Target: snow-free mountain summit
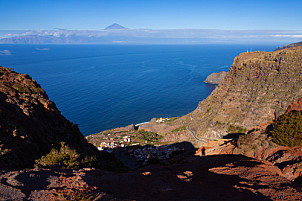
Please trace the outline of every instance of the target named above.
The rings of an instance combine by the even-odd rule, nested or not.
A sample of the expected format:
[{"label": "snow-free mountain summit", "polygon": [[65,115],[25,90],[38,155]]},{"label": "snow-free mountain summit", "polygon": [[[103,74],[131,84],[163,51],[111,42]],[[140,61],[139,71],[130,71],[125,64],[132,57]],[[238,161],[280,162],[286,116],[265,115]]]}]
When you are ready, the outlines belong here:
[{"label": "snow-free mountain summit", "polygon": [[116,23],[113,24],[105,28],[105,30],[119,29],[126,29],[126,28]]}]

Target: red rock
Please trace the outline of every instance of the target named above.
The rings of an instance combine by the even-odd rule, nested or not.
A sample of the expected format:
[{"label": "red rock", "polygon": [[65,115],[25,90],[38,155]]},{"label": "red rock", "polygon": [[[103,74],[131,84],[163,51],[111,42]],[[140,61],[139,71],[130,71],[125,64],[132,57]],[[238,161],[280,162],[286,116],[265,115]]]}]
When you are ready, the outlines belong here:
[{"label": "red rock", "polygon": [[299,99],[290,104],[287,109],[285,113],[290,113],[292,111],[302,111],[302,98]]}]

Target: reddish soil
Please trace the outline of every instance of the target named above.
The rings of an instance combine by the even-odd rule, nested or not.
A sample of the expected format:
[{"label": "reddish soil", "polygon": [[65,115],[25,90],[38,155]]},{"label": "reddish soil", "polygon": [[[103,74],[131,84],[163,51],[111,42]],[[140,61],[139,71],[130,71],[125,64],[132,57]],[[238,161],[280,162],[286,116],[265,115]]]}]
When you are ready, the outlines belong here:
[{"label": "reddish soil", "polygon": [[162,164],[146,166],[137,170],[124,173],[115,173],[92,169],[72,170],[50,170],[40,169],[23,171],[3,172],[0,177],[0,200],[20,200],[24,199],[41,200],[84,199],[99,200],[200,200],[284,200],[301,200],[302,194],[301,190],[301,185],[290,181],[281,175],[280,170],[269,162],[265,162],[240,155],[218,155],[214,156],[197,157],[189,156],[180,156]]}]

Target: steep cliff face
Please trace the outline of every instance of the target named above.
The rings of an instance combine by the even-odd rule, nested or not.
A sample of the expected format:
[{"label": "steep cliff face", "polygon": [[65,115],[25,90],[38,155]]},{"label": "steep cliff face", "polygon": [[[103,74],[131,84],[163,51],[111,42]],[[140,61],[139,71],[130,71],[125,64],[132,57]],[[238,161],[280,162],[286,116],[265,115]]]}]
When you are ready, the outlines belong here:
[{"label": "steep cliff face", "polygon": [[[278,51],[270,52],[260,52],[242,53],[234,59],[234,62],[226,76],[211,94],[208,98],[200,102],[196,110],[191,113],[180,118],[170,124],[173,126],[186,127],[185,133],[189,134],[184,140],[192,142],[196,146],[200,146],[203,140],[207,141],[221,138],[229,134],[238,133],[243,133],[264,122],[269,122],[285,112],[288,105],[302,96],[302,46]],[[168,132],[163,140],[172,141],[179,133]],[[195,133],[195,137],[191,135]]]},{"label": "steep cliff face", "polygon": [[219,138],[229,133],[243,132],[245,129],[249,130],[258,125],[272,120],[284,113],[288,105],[302,96],[302,47],[297,47],[293,48],[272,52],[261,52],[243,53],[236,57],[233,64],[225,78],[211,94],[209,97],[200,103],[195,111],[191,114],[196,120],[191,122],[192,128],[196,130],[196,135],[200,137],[211,138]]},{"label": "steep cliff face", "polygon": [[18,168],[31,167],[36,159],[49,152],[52,147],[57,145],[62,142],[79,151],[79,153],[91,155],[97,153],[96,149],[86,141],[78,129],[76,125],[74,125],[61,115],[55,104],[49,100],[47,95],[40,85],[29,76],[25,74],[20,74],[4,67],[0,67],[0,169],[13,169]]},{"label": "steep cliff face", "polygon": [[246,128],[248,130],[264,122],[270,121],[284,113],[288,105],[302,96],[302,47],[297,47],[293,48],[272,52],[261,52],[243,53],[236,57],[233,64],[225,78],[211,94],[208,98],[200,103],[197,108],[192,114],[197,120],[192,122],[192,126],[196,131],[198,136],[208,138],[218,138],[229,133],[243,132]]}]

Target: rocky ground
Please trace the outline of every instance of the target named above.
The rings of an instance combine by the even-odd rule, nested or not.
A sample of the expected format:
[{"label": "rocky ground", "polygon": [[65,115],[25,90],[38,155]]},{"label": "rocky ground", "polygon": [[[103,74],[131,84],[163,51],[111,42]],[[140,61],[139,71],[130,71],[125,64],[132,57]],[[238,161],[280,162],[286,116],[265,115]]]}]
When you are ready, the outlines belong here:
[{"label": "rocky ground", "polygon": [[42,169],[36,169],[10,172],[2,171],[0,178],[0,200],[88,200],[190,200],[260,200],[301,200],[302,194],[301,184],[297,182],[293,182],[283,177],[279,169],[270,163],[247,157],[240,155],[222,155],[199,157],[198,156],[180,156],[164,163],[155,165],[150,165],[133,171],[122,173],[115,173],[103,171],[95,169],[67,170],[53,169],[54,170]]},{"label": "rocky ground", "polygon": [[18,169],[32,167],[36,159],[50,152],[51,148],[63,142],[76,150],[82,155],[98,155],[97,149],[86,141],[77,126],[68,121],[60,112],[57,108],[54,102],[50,101],[46,93],[37,82],[28,75],[15,72],[11,69],[0,66],[0,169]]},{"label": "rocky ground", "polygon": [[[264,161],[270,162],[280,169],[283,176],[290,180],[298,180],[302,179],[302,146],[291,147],[283,146],[277,144],[273,142],[271,137],[268,131],[272,122],[268,122],[260,125],[249,131],[247,134],[239,136],[239,139],[222,139],[215,141],[210,141],[205,145],[200,147],[200,148],[195,154],[200,156],[203,155],[202,150],[203,148],[206,155],[229,154],[240,154],[249,157],[255,158]],[[286,113],[293,111],[302,111],[302,97],[288,106]]]},{"label": "rocky ground", "polygon": [[228,72],[222,71],[218,73],[213,73],[208,76],[204,82],[207,83],[211,84],[215,84],[217,85],[223,80],[227,73]]}]

